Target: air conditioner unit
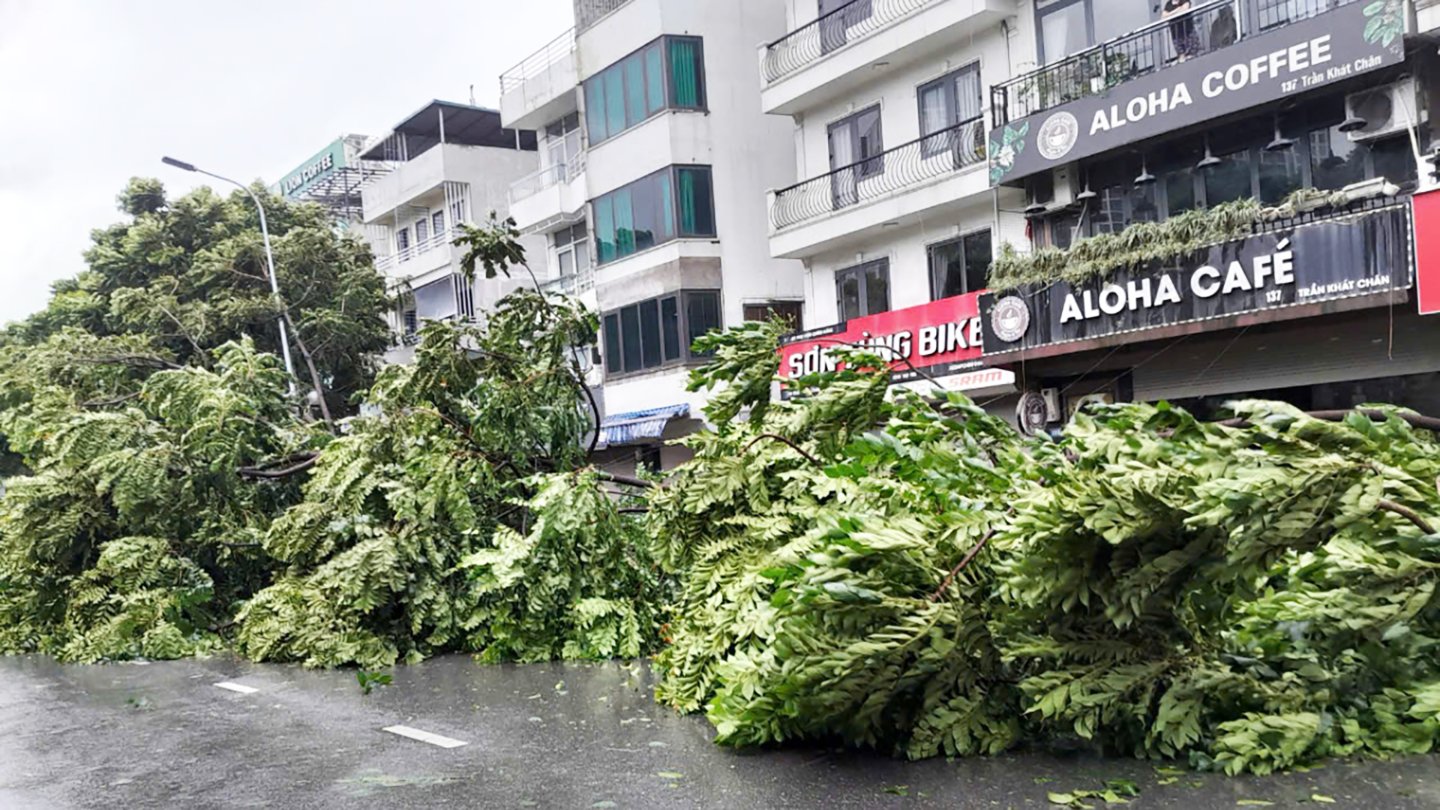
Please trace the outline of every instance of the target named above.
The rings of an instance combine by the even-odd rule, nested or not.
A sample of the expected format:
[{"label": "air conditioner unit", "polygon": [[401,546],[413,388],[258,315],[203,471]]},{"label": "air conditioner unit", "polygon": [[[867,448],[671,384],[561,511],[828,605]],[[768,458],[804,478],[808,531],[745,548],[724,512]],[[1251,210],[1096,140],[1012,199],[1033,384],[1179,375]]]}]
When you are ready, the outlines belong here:
[{"label": "air conditioner unit", "polygon": [[1079,191],[1077,165],[1069,164],[1052,170],[1052,197],[1046,203],[1047,210],[1052,211],[1067,207],[1073,204]]},{"label": "air conditioner unit", "polygon": [[1403,131],[1409,126],[1422,123],[1416,119],[1418,106],[1413,79],[1406,77],[1392,83],[1350,93],[1345,97],[1347,124],[1353,123],[1353,128],[1343,127],[1351,141],[1360,142]]}]

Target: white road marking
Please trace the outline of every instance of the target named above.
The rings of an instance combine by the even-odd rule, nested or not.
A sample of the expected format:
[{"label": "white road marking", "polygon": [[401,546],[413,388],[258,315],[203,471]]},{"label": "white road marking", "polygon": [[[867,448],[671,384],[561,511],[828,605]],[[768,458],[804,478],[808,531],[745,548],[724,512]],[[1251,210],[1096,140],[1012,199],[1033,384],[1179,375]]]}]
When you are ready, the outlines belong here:
[{"label": "white road marking", "polygon": [[467,742],[454,739],[402,725],[397,725],[383,728],[382,730],[401,736],[428,743],[445,748],[454,748],[466,745]]},{"label": "white road marking", "polygon": [[251,694],[260,691],[255,688],[228,681],[212,684],[216,687],[243,694]]}]

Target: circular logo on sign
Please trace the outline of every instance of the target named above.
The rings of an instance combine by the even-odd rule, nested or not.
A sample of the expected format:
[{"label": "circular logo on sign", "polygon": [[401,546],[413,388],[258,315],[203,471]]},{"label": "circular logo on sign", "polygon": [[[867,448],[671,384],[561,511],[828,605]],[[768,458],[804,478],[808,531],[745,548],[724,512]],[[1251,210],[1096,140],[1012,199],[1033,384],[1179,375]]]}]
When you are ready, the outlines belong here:
[{"label": "circular logo on sign", "polygon": [[1079,124],[1074,115],[1068,112],[1059,112],[1049,117],[1040,127],[1037,138],[1037,148],[1043,157],[1053,161],[1062,158],[1071,151],[1077,140],[1079,132]]},{"label": "circular logo on sign", "polygon": [[1015,342],[1024,336],[1030,323],[1030,312],[1022,299],[1016,296],[1009,296],[996,302],[991,312],[991,326],[997,338],[1006,342]]},{"label": "circular logo on sign", "polygon": [[1020,398],[1017,404],[1017,425],[1025,435],[1036,435],[1043,431],[1048,423],[1046,403],[1043,395],[1034,391],[1027,391]]}]

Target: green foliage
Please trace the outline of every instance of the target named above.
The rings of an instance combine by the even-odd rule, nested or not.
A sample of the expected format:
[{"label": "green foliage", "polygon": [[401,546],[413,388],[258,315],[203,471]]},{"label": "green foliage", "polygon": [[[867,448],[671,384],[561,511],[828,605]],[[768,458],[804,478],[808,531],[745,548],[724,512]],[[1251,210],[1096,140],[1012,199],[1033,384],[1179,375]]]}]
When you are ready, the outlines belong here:
[{"label": "green foliage", "polygon": [[[651,528],[658,558],[683,581],[672,619],[673,644],[658,657],[664,676],[657,696],[684,711],[705,707],[722,743],[738,745],[791,739],[835,737],[912,755],[995,753],[1014,744],[1020,733],[1009,688],[994,682],[1001,656],[988,630],[990,604],[985,588],[988,554],[952,578],[950,571],[995,528],[999,515],[987,509],[1027,476],[1007,427],[957,394],[930,404],[911,394],[887,401],[888,374],[862,370],[884,366],[877,358],[852,351],[842,371],[802,379],[803,397],[751,406],[759,416],[685,439],[696,454],[651,501]],[[740,375],[755,374],[732,360],[746,356],[773,372],[774,359],[733,344],[717,360]],[[720,397],[710,415],[735,413],[735,401]],[[742,338],[760,343],[774,337],[754,328]]]},{"label": "green foliage", "polygon": [[1249,235],[1257,223],[1293,216],[1297,211],[1322,206],[1343,204],[1344,195],[1312,189],[1299,189],[1278,206],[1266,207],[1250,197],[1204,209],[1194,209],[1158,222],[1135,223],[1118,232],[1100,234],[1077,241],[1069,249],[1041,248],[1029,253],[1019,253],[1009,245],[1003,245],[989,272],[988,287],[997,292],[1031,284],[1043,284],[1061,280],[1076,284],[1107,275],[1117,269],[1173,260],[1212,244],[1238,239]]},{"label": "green foliage", "polygon": [[347,434],[327,446],[305,488],[305,499],[276,520],[263,542],[267,553],[287,566],[282,576],[247,603],[240,616],[239,650],[256,659],[300,661],[309,666],[384,666],[449,650],[475,650],[488,660],[536,660],[640,654],[655,645],[655,577],[629,523],[591,477],[573,475],[585,455],[580,439],[590,427],[571,347],[594,339],[595,317],[577,304],[522,291],[504,299],[482,327],[435,323],[425,326],[413,365],[386,368],[370,397],[382,414],[351,420]]},{"label": "green foliage", "polygon": [[[1196,767],[1260,774],[1331,756],[1429,751],[1440,733],[1440,659],[1435,594],[1440,563],[1440,444],[1394,412],[1379,422],[1357,412],[1340,422],[1319,420],[1281,403],[1235,401],[1231,422],[1206,424],[1167,404],[1110,406],[1078,415],[1059,443],[1024,440],[958,395],[887,397],[884,373],[845,371],[799,380],[796,397],[685,440],[696,454],[652,500],[651,533],[658,558],[681,579],[658,697],[678,709],[706,711],[724,744],[834,738],[914,756],[996,752],[1022,741],[1086,741],[1109,752],[1155,758],[1187,757]],[[754,329],[713,343],[728,352],[696,380],[715,383],[753,372],[734,358],[763,356],[744,342],[767,339]],[[874,358],[851,356],[847,368],[880,367]],[[720,400],[719,414],[739,414],[734,401]]]},{"label": "green foliage", "polygon": [[[292,484],[253,485],[240,480],[237,468],[299,449],[315,438],[284,411],[285,376],[275,361],[245,340],[216,350],[213,371],[196,367],[156,372],[140,383],[113,369],[77,376],[79,389],[134,388],[132,395],[109,410],[62,409],[62,387],[50,384],[68,368],[86,371],[84,363],[70,367],[53,354],[27,410],[7,412],[34,474],[10,479],[0,507],[0,651],[46,651],[66,660],[89,661],[135,656],[174,657],[214,647],[218,640],[211,629],[265,578],[271,567],[258,551],[258,541],[273,514],[299,494]],[[78,344],[115,348],[117,342],[77,340]]]},{"label": "green foliage", "polygon": [[[223,198],[204,187],[172,201],[158,180],[135,177],[117,201],[129,220],[92,233],[93,245],[85,256],[89,269],[73,279],[58,282],[47,308],[6,329],[7,343],[38,347],[70,328],[96,337],[128,340],[140,353],[164,357],[182,365],[208,365],[214,349],[249,335],[262,352],[279,353],[277,318],[282,312],[270,290],[258,215],[250,198],[238,190]],[[375,272],[370,251],[363,242],[336,230],[322,207],[290,203],[258,186],[253,189],[265,205],[281,295],[326,387],[332,411],[346,412],[350,398],[369,388],[375,374],[375,357],[389,342],[383,314],[388,306],[383,279]]]}]

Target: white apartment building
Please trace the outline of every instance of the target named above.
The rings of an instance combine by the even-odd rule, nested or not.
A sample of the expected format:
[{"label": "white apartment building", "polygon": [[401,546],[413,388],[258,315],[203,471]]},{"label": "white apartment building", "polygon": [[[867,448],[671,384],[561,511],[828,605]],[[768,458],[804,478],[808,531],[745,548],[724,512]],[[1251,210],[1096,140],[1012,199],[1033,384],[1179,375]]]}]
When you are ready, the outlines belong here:
[{"label": "white apartment building", "polygon": [[[509,193],[512,183],[533,173],[539,165],[535,132],[502,127],[499,111],[463,104],[432,100],[385,135],[371,140],[360,153],[360,159],[389,166],[389,172],[369,176],[361,189],[363,232],[375,252],[377,269],[384,274],[402,303],[392,317],[398,344],[386,360],[403,363],[411,355],[411,339],[422,321],[435,319],[473,319],[518,285],[531,283],[527,276],[510,279],[477,277],[469,284],[459,272],[463,250],[451,245],[461,223],[484,224],[492,212],[502,219],[509,215]],[[531,269],[542,280],[550,278],[544,240],[539,235],[522,238]]]},{"label": "white apartment building", "polygon": [[616,447],[644,444],[651,463],[671,464],[678,450],[658,447],[659,440],[689,431],[699,417],[704,395],[685,391],[689,369],[704,359],[690,354],[691,340],[707,331],[780,312],[801,324],[805,272],[800,262],[771,256],[766,227],[765,190],[788,181],[795,173],[790,124],[762,111],[754,46],[784,33],[785,11],[772,0],[735,0],[723,3],[688,0],[575,0],[576,26],[501,77],[503,125],[539,132],[540,166],[510,188],[511,212],[524,232],[544,236],[560,287],[580,293],[600,314],[606,442]]},{"label": "white apartment building", "polygon": [[[802,260],[805,266],[805,327],[815,341],[799,348],[821,351],[825,342],[886,340],[949,323],[963,339],[942,370],[945,384],[981,397],[1013,392],[1013,374],[968,372],[979,364],[976,298],[993,255],[1005,241],[1028,250],[1021,194],[1012,190],[992,191],[988,167],[989,85],[1011,76],[1016,40],[1031,36],[1014,0],[785,0],[788,32],[759,47],[763,111],[791,122],[797,175],[768,194],[769,242],[772,256]],[[896,355],[921,364],[918,340],[911,359],[910,343],[896,343]],[[970,298],[945,305],[937,322],[926,304],[959,296]]]}]

